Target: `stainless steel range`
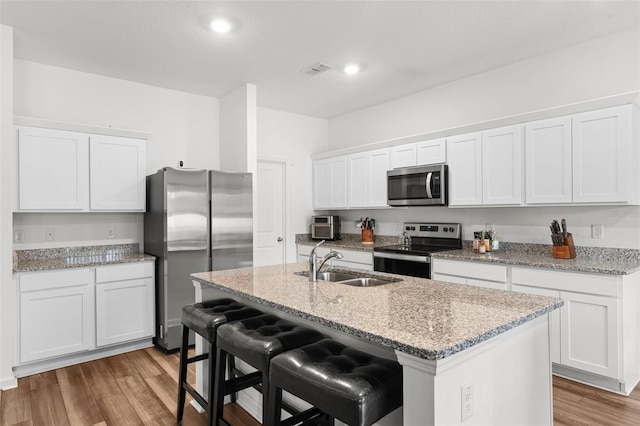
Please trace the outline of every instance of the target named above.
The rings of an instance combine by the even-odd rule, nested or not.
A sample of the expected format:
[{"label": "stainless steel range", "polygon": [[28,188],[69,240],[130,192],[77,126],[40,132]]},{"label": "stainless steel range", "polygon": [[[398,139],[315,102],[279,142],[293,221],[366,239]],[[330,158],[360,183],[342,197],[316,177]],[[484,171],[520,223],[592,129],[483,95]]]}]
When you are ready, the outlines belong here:
[{"label": "stainless steel range", "polygon": [[402,244],[387,246],[375,247],[373,255],[374,261],[374,270],[384,272],[427,278],[431,278],[431,253],[462,248],[462,240],[461,223],[415,223],[403,223],[403,230],[409,238],[406,238],[406,244]]}]

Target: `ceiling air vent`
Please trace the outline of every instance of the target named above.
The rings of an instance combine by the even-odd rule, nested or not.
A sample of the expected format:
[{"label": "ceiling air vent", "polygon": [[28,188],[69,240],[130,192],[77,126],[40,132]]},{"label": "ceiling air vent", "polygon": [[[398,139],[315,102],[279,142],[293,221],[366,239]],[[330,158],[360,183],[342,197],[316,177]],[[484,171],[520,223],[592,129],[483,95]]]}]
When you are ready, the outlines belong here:
[{"label": "ceiling air vent", "polygon": [[321,63],[319,62],[315,64],[305,68],[300,71],[302,72],[309,75],[316,75],[323,72],[328,71],[334,68],[334,67],[327,64]]}]

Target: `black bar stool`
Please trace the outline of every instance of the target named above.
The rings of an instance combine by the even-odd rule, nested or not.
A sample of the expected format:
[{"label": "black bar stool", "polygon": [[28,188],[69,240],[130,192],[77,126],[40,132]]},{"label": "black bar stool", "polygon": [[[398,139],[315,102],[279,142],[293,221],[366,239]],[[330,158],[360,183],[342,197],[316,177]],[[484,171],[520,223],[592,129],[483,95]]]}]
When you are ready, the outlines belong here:
[{"label": "black bar stool", "polygon": [[[219,326],[227,322],[262,315],[261,311],[246,306],[232,299],[217,299],[184,306],[182,310],[182,323],[183,327],[180,354],[179,383],[177,415],[177,421],[181,422],[184,412],[184,406],[187,392],[206,410],[209,416],[209,424],[213,424],[212,408],[213,404],[207,403],[203,396],[194,389],[187,381],[187,364],[208,359],[209,365],[209,372],[208,397],[210,402],[213,397],[213,391],[215,379],[216,333]],[[192,330],[209,342],[209,352],[188,359],[188,346],[189,330]],[[233,359],[229,359],[229,365],[230,375],[233,375]]]},{"label": "black bar stool", "polygon": [[[376,357],[329,339],[325,339],[309,345],[280,354],[272,359],[270,372],[269,404],[266,425],[296,425],[313,414],[316,408],[329,416],[333,425],[333,417],[351,426],[369,426],[402,405],[402,368],[399,363],[387,359]],[[315,407],[285,420],[280,420],[283,389],[311,404]]]},{"label": "black bar stool", "polygon": [[244,377],[234,377],[225,381],[225,364],[227,356],[232,356],[242,360],[258,370],[255,374],[259,374],[262,384],[261,389],[263,396],[263,423],[265,423],[268,402],[269,372],[270,362],[273,357],[286,351],[323,339],[323,335],[319,332],[269,314],[258,316],[222,325],[217,329],[217,348],[213,411],[217,425],[222,418],[223,412],[224,396],[246,388],[254,384],[243,382]]}]

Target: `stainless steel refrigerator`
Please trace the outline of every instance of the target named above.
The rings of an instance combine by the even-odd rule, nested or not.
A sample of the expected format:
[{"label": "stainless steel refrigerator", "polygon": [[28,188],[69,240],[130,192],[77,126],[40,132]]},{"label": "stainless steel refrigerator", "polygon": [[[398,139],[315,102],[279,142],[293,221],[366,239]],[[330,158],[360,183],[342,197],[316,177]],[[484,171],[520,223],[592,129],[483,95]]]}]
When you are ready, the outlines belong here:
[{"label": "stainless steel refrigerator", "polygon": [[156,256],[156,345],[168,351],[179,348],[181,340],[181,310],[184,305],[194,302],[195,291],[190,278],[190,273],[248,267],[253,265],[253,237],[252,178],[250,173],[238,173],[166,167],[147,177],[147,204],[144,219],[144,252]]}]

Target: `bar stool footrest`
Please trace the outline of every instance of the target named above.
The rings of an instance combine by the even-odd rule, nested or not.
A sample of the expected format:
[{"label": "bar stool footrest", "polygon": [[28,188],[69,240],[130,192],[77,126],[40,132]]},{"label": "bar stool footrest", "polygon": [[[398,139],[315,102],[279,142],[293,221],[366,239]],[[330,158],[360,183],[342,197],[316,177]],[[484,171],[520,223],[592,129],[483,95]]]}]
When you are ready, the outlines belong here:
[{"label": "bar stool footrest", "polygon": [[[299,424],[304,422],[304,424],[314,421],[326,416],[326,414],[314,407],[313,407],[305,411],[298,412],[289,418],[281,421],[281,426],[291,426]],[[285,411],[291,412],[285,408]]]}]

